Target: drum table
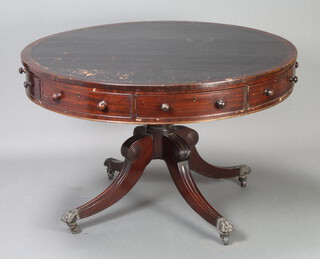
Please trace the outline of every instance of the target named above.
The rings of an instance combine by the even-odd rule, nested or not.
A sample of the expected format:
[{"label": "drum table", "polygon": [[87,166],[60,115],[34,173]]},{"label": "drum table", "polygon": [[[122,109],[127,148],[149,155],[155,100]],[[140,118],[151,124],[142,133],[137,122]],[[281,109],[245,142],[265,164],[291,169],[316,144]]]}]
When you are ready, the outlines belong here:
[{"label": "drum table", "polygon": [[25,86],[27,95],[33,102],[45,108],[62,114],[85,119],[118,123],[145,124],[135,128],[132,137],[125,141],[121,149],[124,161],[109,158],[104,162],[110,179],[114,178],[115,171],[119,172],[109,187],[98,196],[85,204],[67,212],[61,219],[69,226],[72,233],[81,232],[76,221],[106,209],[126,195],[139,179],[145,168],[152,159],[163,159],[166,163],[174,183],[188,204],[202,217],[217,228],[224,244],[228,243],[233,226],[210,205],[200,192],[191,175],[191,171],[212,178],[225,178],[238,177],[242,187],[246,186],[247,176],[251,169],[245,165],[229,167],[219,167],[209,164],[200,157],[195,146],[199,140],[197,132],[185,126],[175,126],[174,124],[197,122],[236,117],[266,109],[281,102],[289,96],[297,79],[295,75],[297,52],[295,47],[288,41],[278,36],[249,28],[222,24],[195,22],[160,22],[156,21],[113,24],[86,28],[56,34],[36,41],[25,48],[21,54],[23,66],[18,71],[26,74]]}]

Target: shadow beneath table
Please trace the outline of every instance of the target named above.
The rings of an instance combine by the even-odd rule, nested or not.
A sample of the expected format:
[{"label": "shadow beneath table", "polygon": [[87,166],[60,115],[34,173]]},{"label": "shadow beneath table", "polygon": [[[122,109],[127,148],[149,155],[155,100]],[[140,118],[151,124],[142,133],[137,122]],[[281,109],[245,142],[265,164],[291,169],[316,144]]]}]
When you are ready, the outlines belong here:
[{"label": "shadow beneath table", "polygon": [[[306,204],[306,198],[320,196],[319,181],[311,178],[305,178],[303,172],[292,165],[290,167],[287,163],[282,165],[276,164],[272,165],[255,162],[257,163],[252,165],[252,174],[249,176],[247,188],[242,188],[236,178],[226,179],[222,181],[209,178],[193,173],[194,178],[200,189],[205,197],[215,208],[229,219],[234,225],[235,229],[232,234],[230,244],[234,242],[241,242],[247,239],[246,226],[257,221],[255,218],[256,207],[264,203],[266,212],[272,215],[274,208],[272,207],[277,195],[282,198],[281,202],[287,206],[292,206],[292,210],[298,210]],[[210,224],[204,227],[197,221],[193,221],[189,213],[187,215],[179,210],[169,209],[157,201],[175,198],[180,195],[174,184],[164,163],[160,165],[147,167],[145,172],[139,181],[137,185],[148,186],[142,188],[152,188],[151,192],[143,193],[135,190],[140,186],[136,186],[127,194],[136,201],[123,208],[117,209],[101,216],[96,215],[86,221],[79,223],[81,228],[84,229],[131,214],[147,207],[151,207],[163,219],[170,217],[177,224],[179,224],[186,228],[190,229],[190,232],[197,233],[200,238],[204,238],[221,242],[218,231],[212,228]],[[243,214],[243,208],[248,211],[247,215]],[[242,215],[237,215],[237,211],[242,211]],[[303,196],[299,196],[299,192],[304,192]],[[185,202],[181,197],[181,203]],[[146,195],[152,193],[151,197]],[[185,203],[187,209],[189,206]],[[159,219],[152,218],[155,221]],[[190,213],[195,213],[190,210]]]}]

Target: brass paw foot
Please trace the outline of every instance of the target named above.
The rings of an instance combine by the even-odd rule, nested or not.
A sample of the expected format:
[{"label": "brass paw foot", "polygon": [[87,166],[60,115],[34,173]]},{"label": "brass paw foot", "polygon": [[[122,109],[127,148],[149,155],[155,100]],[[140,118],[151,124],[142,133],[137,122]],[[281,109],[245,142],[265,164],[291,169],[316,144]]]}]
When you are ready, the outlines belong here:
[{"label": "brass paw foot", "polygon": [[220,237],[222,240],[224,245],[228,245],[229,243],[229,238],[230,234],[233,230],[234,229],[232,224],[228,222],[225,218],[221,217],[217,220],[217,227],[219,231],[220,235]]},{"label": "brass paw foot", "polygon": [[69,211],[62,216],[61,220],[64,222],[69,226],[70,230],[73,234],[77,234],[81,232],[81,230],[77,224],[76,221],[81,218],[79,216],[79,211],[77,209],[73,209]]}]

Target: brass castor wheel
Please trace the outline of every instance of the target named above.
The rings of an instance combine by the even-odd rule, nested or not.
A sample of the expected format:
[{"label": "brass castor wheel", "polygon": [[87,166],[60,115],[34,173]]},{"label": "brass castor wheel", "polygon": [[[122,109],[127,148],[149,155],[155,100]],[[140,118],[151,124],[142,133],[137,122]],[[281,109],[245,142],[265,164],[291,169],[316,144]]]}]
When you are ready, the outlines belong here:
[{"label": "brass castor wheel", "polygon": [[115,174],[115,170],[114,170],[107,168],[107,172],[108,178],[109,180],[113,180]]},{"label": "brass castor wheel", "polygon": [[224,245],[228,245],[229,243],[229,235],[226,235],[220,234],[220,238],[221,238]]},{"label": "brass castor wheel", "polygon": [[242,187],[246,187],[247,183],[247,177],[250,173],[251,172],[251,168],[250,167],[245,165],[241,165],[240,169],[240,173],[239,178],[238,178]]},{"label": "brass castor wheel", "polygon": [[247,177],[239,177],[239,182],[240,180],[241,187],[246,187],[247,185]]},{"label": "brass castor wheel", "polygon": [[77,220],[80,219],[79,213],[78,209],[72,209],[64,214],[61,219],[64,222],[68,225],[70,230],[72,234],[77,234],[81,232],[81,230],[77,224]]}]

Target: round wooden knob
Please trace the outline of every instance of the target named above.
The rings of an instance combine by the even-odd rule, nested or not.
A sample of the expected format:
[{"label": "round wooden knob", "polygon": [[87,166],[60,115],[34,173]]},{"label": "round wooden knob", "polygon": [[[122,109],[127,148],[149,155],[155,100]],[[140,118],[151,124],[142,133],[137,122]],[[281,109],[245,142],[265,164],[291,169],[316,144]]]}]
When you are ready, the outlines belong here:
[{"label": "round wooden knob", "polygon": [[32,86],[32,83],[30,82],[25,81],[24,83],[24,87],[27,88]]},{"label": "round wooden knob", "polygon": [[97,105],[98,109],[100,109],[102,111],[106,109],[107,107],[108,106],[106,101],[100,101]]},{"label": "round wooden knob", "polygon": [[298,81],[298,77],[296,76],[292,77],[291,76],[289,80],[294,82],[295,83],[299,82]]},{"label": "round wooden knob", "polygon": [[268,96],[272,96],[274,92],[273,91],[272,89],[266,89],[265,91],[265,95]]},{"label": "round wooden knob", "polygon": [[26,73],[26,69],[24,67],[20,67],[18,71],[19,71],[20,74]]},{"label": "round wooden knob", "polygon": [[53,101],[57,101],[61,100],[62,96],[62,92],[58,92],[60,93],[55,93],[52,95],[52,99]]},{"label": "round wooden knob", "polygon": [[161,109],[166,112],[167,112],[171,109],[170,108],[169,104],[165,103],[164,102],[161,106]]},{"label": "round wooden knob", "polygon": [[215,104],[217,108],[221,109],[225,107],[226,106],[226,102],[222,100],[218,100]]}]

